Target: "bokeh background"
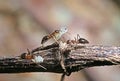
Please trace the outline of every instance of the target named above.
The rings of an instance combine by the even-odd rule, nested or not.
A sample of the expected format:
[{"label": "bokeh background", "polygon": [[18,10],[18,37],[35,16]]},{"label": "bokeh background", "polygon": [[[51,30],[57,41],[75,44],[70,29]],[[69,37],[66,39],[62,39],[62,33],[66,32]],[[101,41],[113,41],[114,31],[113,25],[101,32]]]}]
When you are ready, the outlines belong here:
[{"label": "bokeh background", "polygon": [[[0,57],[10,57],[19,55],[24,52],[26,52],[26,48],[33,49],[40,46],[40,44],[42,37],[46,35],[56,29],[59,29],[60,27],[65,25],[68,26],[69,32],[69,34],[64,35],[64,38],[68,39],[72,39],[77,35],[75,34],[80,34],[80,36],[85,38],[89,40],[90,44],[90,45],[95,44],[110,45],[119,46],[120,42],[120,0],[0,0]],[[120,70],[119,66],[108,66],[110,67],[104,66],[106,67],[94,67],[82,70],[78,72],[74,73],[69,77],[66,77],[65,81],[120,81]],[[19,74],[0,74],[0,81],[59,81],[61,76],[61,74],[49,73],[21,73]]]}]

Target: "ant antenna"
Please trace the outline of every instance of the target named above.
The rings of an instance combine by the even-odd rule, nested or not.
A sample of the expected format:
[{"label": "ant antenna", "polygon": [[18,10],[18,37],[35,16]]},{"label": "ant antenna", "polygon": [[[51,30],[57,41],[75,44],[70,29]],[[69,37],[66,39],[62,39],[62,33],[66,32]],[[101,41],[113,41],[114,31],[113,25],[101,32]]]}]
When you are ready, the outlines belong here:
[{"label": "ant antenna", "polygon": [[28,54],[31,54],[30,50],[28,48],[27,50]]},{"label": "ant antenna", "polygon": [[77,40],[75,36],[74,38],[76,42],[78,39]]},{"label": "ant antenna", "polygon": [[77,40],[80,39],[80,35],[78,33],[77,36]]}]

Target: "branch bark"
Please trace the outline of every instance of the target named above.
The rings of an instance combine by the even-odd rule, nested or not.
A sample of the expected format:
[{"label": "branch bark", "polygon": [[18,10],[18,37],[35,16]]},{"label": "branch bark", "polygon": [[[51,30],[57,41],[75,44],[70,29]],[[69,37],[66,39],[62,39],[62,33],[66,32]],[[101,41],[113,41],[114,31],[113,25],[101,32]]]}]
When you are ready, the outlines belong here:
[{"label": "branch bark", "polygon": [[61,66],[60,63],[62,55],[64,56],[64,62],[65,68],[66,68],[68,72],[75,72],[85,68],[97,66],[113,65],[117,65],[120,64],[120,47],[110,46],[95,45],[89,46],[83,46],[79,45],[73,46],[67,46],[67,48],[62,50],[58,47],[60,46],[56,44],[54,44],[47,46],[42,48],[42,47],[37,48],[31,51],[31,55],[32,54],[35,56],[42,56],[44,59],[44,61],[40,63],[39,64],[46,68],[46,70],[41,67],[30,59],[22,59],[21,56],[22,55],[10,58],[0,58],[0,73],[16,73],[33,72],[50,72],[59,73],[63,73],[64,71]]}]

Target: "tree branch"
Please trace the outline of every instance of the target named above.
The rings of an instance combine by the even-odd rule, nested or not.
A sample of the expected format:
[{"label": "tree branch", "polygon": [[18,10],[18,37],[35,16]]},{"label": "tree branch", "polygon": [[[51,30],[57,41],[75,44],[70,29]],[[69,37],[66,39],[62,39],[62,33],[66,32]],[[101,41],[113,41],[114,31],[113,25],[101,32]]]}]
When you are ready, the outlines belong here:
[{"label": "tree branch", "polygon": [[[67,46],[66,49],[61,50],[58,44],[54,44],[44,47],[40,47],[33,50],[32,50],[31,54],[35,56],[42,56],[44,59],[44,61],[40,63],[37,63],[37,64],[30,59],[22,59],[21,56],[22,55],[11,58],[1,58],[0,61],[0,73],[15,73],[32,72],[50,72],[59,73],[63,73],[64,71],[61,66],[60,63],[62,55],[64,56],[64,64],[68,72],[75,72],[85,68],[97,66],[113,65],[117,65],[120,64],[120,47],[108,46],[97,45],[87,46],[75,45],[77,46]],[[46,68],[46,70],[39,66],[37,65],[39,64]]]}]

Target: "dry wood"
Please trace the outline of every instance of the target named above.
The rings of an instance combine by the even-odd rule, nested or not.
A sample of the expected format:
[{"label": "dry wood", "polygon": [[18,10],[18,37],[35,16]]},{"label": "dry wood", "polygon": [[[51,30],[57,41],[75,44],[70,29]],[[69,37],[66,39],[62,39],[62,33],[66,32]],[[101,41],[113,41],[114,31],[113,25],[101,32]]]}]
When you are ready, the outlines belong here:
[{"label": "dry wood", "polygon": [[117,65],[120,64],[120,47],[110,46],[97,45],[87,46],[75,45],[77,46],[67,46],[67,48],[63,50],[61,50],[57,44],[53,44],[45,47],[40,47],[36,49],[32,50],[32,52],[31,53],[36,56],[41,56],[45,59],[44,60],[42,63],[38,63],[43,66],[48,70],[46,70],[39,66],[30,59],[22,59],[21,56],[18,56],[10,58],[0,58],[0,73],[15,73],[32,72],[50,72],[59,73],[63,73],[64,71],[61,67],[60,63],[61,59],[61,55],[65,56],[64,57],[64,62],[65,68],[66,68],[68,72],[75,72],[85,68],[97,66],[113,65]]}]

